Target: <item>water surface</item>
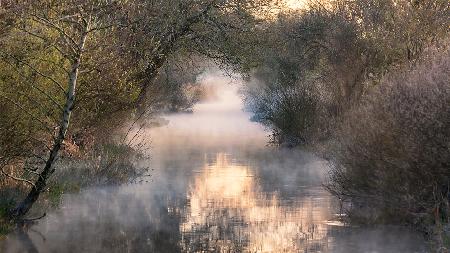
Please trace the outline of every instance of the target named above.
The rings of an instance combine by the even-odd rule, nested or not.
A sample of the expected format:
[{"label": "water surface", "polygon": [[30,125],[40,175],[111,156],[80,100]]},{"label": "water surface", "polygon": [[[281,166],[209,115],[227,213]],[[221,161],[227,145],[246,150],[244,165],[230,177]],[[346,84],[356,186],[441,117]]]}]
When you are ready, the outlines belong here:
[{"label": "water surface", "polygon": [[213,74],[204,77],[203,82],[218,87],[217,96],[212,100],[197,105],[192,113],[167,115],[168,125],[146,130],[144,138],[152,141],[151,160],[141,161],[154,169],[151,178],[141,183],[117,187],[107,187],[87,189],[78,194],[65,194],[60,209],[53,211],[35,226],[13,233],[2,243],[1,252],[213,252],[420,252],[426,252],[422,237],[404,229],[390,227],[367,229],[341,226],[336,220],[336,202],[322,187],[327,171],[327,163],[311,154],[297,150],[282,150],[267,146],[267,132],[259,125],[249,121],[250,115],[242,111],[242,104],[237,92],[237,86],[228,83],[233,80],[220,75]]}]

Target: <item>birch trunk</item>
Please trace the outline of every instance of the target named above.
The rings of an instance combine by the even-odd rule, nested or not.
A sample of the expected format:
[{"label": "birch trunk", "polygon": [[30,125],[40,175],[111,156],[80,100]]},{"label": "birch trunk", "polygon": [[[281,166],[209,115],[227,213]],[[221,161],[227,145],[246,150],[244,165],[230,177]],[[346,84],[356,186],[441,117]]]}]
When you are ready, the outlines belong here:
[{"label": "birch trunk", "polygon": [[79,42],[76,57],[72,64],[70,72],[69,71],[68,90],[66,96],[66,102],[63,108],[63,112],[58,133],[55,137],[53,146],[47,159],[44,168],[36,181],[34,186],[23,201],[11,212],[11,217],[16,220],[25,216],[39,197],[40,193],[44,191],[47,184],[47,180],[55,170],[53,167],[55,160],[66,136],[69,125],[74,102],[77,83],[78,74],[82,56],[83,49],[84,49],[87,37],[87,28],[82,35]]}]

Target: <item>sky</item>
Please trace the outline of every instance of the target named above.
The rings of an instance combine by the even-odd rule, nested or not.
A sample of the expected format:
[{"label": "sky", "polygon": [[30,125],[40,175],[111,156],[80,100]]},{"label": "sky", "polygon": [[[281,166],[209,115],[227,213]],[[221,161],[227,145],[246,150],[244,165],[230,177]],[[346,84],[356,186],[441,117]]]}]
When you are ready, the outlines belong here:
[{"label": "sky", "polygon": [[292,9],[297,9],[301,8],[305,4],[306,0],[285,0],[287,6]]}]

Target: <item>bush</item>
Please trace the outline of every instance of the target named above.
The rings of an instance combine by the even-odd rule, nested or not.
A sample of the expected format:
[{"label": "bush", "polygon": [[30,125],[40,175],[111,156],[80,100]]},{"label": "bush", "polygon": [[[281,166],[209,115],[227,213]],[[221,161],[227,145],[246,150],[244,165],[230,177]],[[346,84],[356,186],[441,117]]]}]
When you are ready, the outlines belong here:
[{"label": "bush", "polygon": [[449,205],[450,193],[450,53],[447,47],[438,51],[426,52],[427,58],[408,70],[388,75],[364,100],[361,105],[346,114],[338,131],[333,151],[334,164],[328,188],[339,197],[352,203],[349,213],[366,221],[377,222],[396,222],[425,225],[433,224],[438,225],[449,220],[450,212]]},{"label": "bush", "polygon": [[[123,145],[111,143],[102,144],[98,144],[88,153],[79,158],[62,156],[55,166],[57,170],[48,183],[47,191],[43,192],[40,198],[31,211],[31,217],[40,217],[50,207],[58,207],[61,201],[63,194],[77,192],[84,188],[98,186],[105,186],[118,185],[135,182],[137,180],[144,180],[149,169],[138,162],[146,158],[142,150],[138,150],[127,145]],[[0,239],[14,229],[15,225],[9,218],[9,211],[17,205],[16,201],[23,198],[28,190],[23,183],[11,179],[0,173]],[[9,173],[21,171],[11,166]],[[25,175],[17,174],[13,174],[18,177],[25,177]]]},{"label": "bush", "polygon": [[447,36],[448,30],[448,1],[436,0],[426,4],[419,1],[369,1],[365,0],[347,1],[338,0],[325,2],[319,1],[310,1],[307,9],[298,13],[281,15],[279,19],[267,28],[267,41],[263,46],[260,67],[256,72],[255,77],[262,84],[247,88],[246,93],[248,109],[255,113],[255,119],[273,129],[276,142],[281,143],[292,140],[300,140],[299,144],[308,144],[322,142],[330,137],[335,127],[335,121],[356,105],[372,86],[379,84],[380,80],[386,73],[420,59],[423,49],[430,44]]}]

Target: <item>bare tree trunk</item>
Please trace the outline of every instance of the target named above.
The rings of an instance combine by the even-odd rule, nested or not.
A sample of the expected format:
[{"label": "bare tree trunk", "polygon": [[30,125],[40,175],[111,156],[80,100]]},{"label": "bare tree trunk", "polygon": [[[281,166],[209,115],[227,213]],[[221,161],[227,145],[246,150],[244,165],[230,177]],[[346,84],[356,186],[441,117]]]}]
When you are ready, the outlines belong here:
[{"label": "bare tree trunk", "polygon": [[138,109],[138,111],[144,111],[145,103],[145,99],[148,92],[149,87],[157,76],[159,72],[159,69],[163,66],[172,47],[167,47],[156,55],[152,61],[153,62],[149,63],[143,74],[143,79],[141,82],[141,89],[139,94],[136,100],[136,106]]},{"label": "bare tree trunk", "polygon": [[58,133],[55,137],[53,146],[50,153],[43,170],[38,176],[38,178],[35,184],[26,197],[10,214],[11,218],[16,220],[21,218],[26,215],[38,198],[40,193],[44,191],[47,184],[47,180],[55,170],[52,167],[65,138],[69,125],[75,97],[78,73],[81,61],[82,53],[85,46],[87,35],[87,28],[82,35],[78,47],[78,55],[76,56],[69,73],[68,90],[66,96],[66,102],[63,109],[63,113]]}]

